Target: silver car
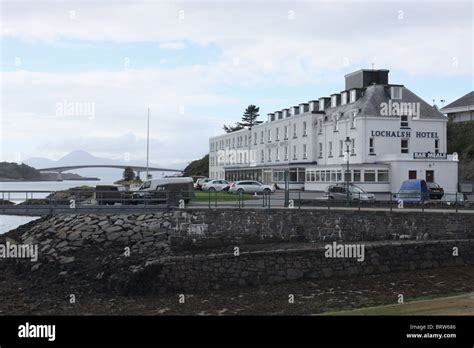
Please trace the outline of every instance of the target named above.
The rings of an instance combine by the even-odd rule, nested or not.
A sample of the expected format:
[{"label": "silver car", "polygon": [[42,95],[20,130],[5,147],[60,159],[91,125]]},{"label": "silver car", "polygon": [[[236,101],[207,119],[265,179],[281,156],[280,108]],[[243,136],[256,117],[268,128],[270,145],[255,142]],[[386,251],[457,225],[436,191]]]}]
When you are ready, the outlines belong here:
[{"label": "silver car", "polygon": [[229,192],[240,193],[264,193],[268,194],[274,192],[275,192],[275,186],[273,185],[266,185],[261,183],[257,181],[248,180],[246,181],[239,181],[232,183],[230,187]]},{"label": "silver car", "polygon": [[202,186],[202,190],[205,191],[224,191],[228,189],[230,185],[228,181],[220,179],[215,179],[203,184]]},{"label": "silver car", "polygon": [[[353,184],[349,184],[349,200],[354,201],[375,202],[376,198],[374,194],[368,193],[359,187]],[[327,195],[329,199],[334,200],[347,200],[348,195],[346,189],[347,185],[343,184],[334,184],[336,185],[331,185],[326,188]]]}]

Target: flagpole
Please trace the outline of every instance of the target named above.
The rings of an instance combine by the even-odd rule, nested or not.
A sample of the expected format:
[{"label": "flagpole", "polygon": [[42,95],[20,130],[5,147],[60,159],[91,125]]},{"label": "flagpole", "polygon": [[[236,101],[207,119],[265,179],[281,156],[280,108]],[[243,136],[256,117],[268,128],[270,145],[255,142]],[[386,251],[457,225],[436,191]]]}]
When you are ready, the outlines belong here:
[{"label": "flagpole", "polygon": [[148,108],[147,128],[147,150],[146,167],[146,180],[148,180],[149,162],[149,130],[150,112],[150,108]]}]

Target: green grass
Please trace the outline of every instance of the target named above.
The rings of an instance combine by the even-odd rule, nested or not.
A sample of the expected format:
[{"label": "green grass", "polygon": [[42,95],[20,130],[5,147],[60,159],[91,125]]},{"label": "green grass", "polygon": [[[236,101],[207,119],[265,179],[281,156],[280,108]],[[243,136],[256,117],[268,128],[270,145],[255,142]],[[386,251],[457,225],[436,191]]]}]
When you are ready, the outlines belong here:
[{"label": "green grass", "polygon": [[[212,193],[206,192],[195,192],[195,197],[191,200],[194,202],[208,202],[209,200],[209,193],[211,198],[211,202],[215,202],[216,198],[216,194],[217,196],[217,201],[219,202],[226,201],[226,202],[230,201],[237,202],[239,199],[239,195],[225,192],[210,192]],[[253,195],[249,194],[242,194],[243,200],[249,200],[254,198]]]}]

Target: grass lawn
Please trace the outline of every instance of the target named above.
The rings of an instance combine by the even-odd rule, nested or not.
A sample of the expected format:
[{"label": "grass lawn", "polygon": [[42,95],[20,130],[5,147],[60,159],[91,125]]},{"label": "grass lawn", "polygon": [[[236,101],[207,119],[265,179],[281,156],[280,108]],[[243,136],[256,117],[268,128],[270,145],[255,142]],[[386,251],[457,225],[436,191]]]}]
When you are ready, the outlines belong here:
[{"label": "grass lawn", "polygon": [[[209,193],[211,197],[211,202],[215,202],[216,198],[216,194],[217,196],[217,201],[233,201],[237,202],[239,199],[239,195],[225,192],[195,192],[195,196],[192,200],[192,202],[208,202],[209,200]],[[243,194],[242,196],[243,200],[247,200],[254,199],[254,196],[250,194]]]}]

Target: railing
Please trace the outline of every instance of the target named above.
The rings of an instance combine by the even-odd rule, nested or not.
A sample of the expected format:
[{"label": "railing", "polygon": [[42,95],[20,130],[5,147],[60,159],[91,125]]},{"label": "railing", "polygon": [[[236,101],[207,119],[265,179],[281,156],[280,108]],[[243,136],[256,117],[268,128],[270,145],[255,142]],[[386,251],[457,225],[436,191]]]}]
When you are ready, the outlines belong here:
[{"label": "railing", "polygon": [[157,191],[147,193],[132,191],[114,191],[74,190],[70,189],[63,191],[24,191],[18,190],[0,191],[0,210],[2,214],[14,213],[27,215],[72,212],[116,211],[120,210],[133,211],[145,211],[174,208],[204,208],[215,209],[220,208],[291,209],[320,209],[391,210],[414,210],[423,212],[427,210],[443,210],[457,212],[474,211],[474,204],[463,195],[452,193],[445,193],[439,200],[428,195],[424,197],[401,197],[397,194],[391,193],[384,193],[376,194],[374,199],[362,193],[352,193],[348,201],[345,193],[332,193],[328,195],[323,193],[298,191],[290,191],[286,199],[283,189],[272,193],[235,193],[211,191]]}]

